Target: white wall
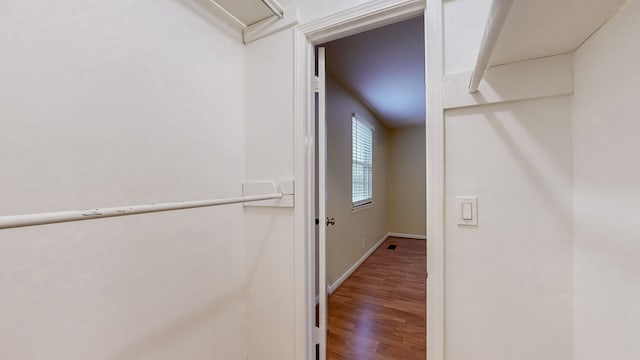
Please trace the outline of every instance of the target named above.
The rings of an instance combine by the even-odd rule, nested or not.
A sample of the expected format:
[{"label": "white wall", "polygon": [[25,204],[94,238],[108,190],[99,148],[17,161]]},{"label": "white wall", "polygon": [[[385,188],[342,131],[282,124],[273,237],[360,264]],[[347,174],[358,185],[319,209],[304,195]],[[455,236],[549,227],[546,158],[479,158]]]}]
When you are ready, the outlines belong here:
[{"label": "white wall", "polygon": [[388,225],[389,232],[405,234],[426,235],[426,162],[425,125],[388,129],[387,183],[388,209]]},{"label": "white wall", "polygon": [[[481,359],[570,359],[572,355],[572,291],[571,138],[569,97],[563,96],[446,111],[446,228],[446,360]],[[478,227],[468,227],[456,225],[456,196],[478,196]]]},{"label": "white wall", "polygon": [[573,119],[573,141],[575,201],[575,359],[583,360],[639,358],[640,346],[636,338],[640,330],[640,288],[638,282],[640,251],[640,227],[635,204],[640,203],[640,169],[638,165],[640,124],[637,111],[638,97],[637,83],[640,78],[640,44],[637,40],[640,36],[640,3],[628,2],[617,15],[604,26],[575,53],[575,92],[572,103]]},{"label": "white wall", "polygon": [[[244,50],[238,33],[194,1],[47,1],[29,2],[8,0],[0,3],[0,159],[1,215],[77,209],[240,195],[244,171]],[[244,359],[246,348],[245,242],[242,207],[238,205],[0,231],[0,359]]]},{"label": "white wall", "polygon": [[[329,76],[327,80],[327,104],[326,108],[327,130],[327,192],[326,213],[329,218],[335,218],[337,224],[327,227],[326,237],[327,249],[327,283],[332,284],[352,266],[388,232],[387,215],[388,211],[387,192],[387,156],[388,150],[387,129],[369,110],[334,79]],[[373,144],[373,202],[372,206],[352,211],[351,174],[352,160],[351,117],[354,112],[375,126]]]},{"label": "white wall", "polygon": [[[296,346],[295,279],[295,243],[303,239],[294,239],[294,208],[246,208],[244,225],[247,233],[248,298],[249,338],[249,359],[294,359]],[[250,181],[288,179],[294,179],[294,135],[293,103],[294,95],[292,86],[293,82],[293,30],[288,29],[247,45],[246,78],[247,90],[246,101],[247,105],[246,128],[246,179]]]},{"label": "white wall", "polygon": [[[445,349],[447,360],[476,359],[571,359],[573,355],[573,335],[572,154],[571,109],[569,96],[554,96],[448,110],[445,114],[445,220],[445,302]],[[460,0],[444,3],[446,75],[473,70],[486,19],[482,14],[488,11],[491,1]],[[466,227],[456,225],[456,196],[478,196],[478,227]],[[527,77],[548,76],[531,68]]]},{"label": "white wall", "polygon": [[[247,234],[247,246],[246,253],[248,284],[246,289],[248,298],[247,312],[249,321],[248,352],[250,358],[290,360],[304,357],[304,311],[312,310],[300,307],[304,299],[300,294],[304,291],[300,279],[305,270],[304,263],[300,260],[305,254],[303,239],[295,237],[293,209],[262,209],[252,208],[245,210],[245,226]],[[294,119],[294,83],[293,79],[294,31],[290,29],[251,43],[247,46],[246,79],[246,169],[245,176],[247,180],[291,179],[299,169],[294,169],[294,131],[301,133],[302,119]],[[305,23],[366,2],[362,0],[334,1],[291,0],[282,2],[296,6],[299,23]],[[303,203],[299,197],[303,192],[304,184],[296,183],[296,207]]]}]

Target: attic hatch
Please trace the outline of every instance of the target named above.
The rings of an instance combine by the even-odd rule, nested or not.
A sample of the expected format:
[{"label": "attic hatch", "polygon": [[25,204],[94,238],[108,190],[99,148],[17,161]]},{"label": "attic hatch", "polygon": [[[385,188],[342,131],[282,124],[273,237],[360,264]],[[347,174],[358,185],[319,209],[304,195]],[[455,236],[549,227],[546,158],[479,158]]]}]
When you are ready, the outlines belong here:
[{"label": "attic hatch", "polygon": [[249,26],[271,17],[276,16],[281,19],[283,18],[283,8],[274,0],[208,0],[213,4],[219,8],[233,19],[239,24],[245,28]]}]

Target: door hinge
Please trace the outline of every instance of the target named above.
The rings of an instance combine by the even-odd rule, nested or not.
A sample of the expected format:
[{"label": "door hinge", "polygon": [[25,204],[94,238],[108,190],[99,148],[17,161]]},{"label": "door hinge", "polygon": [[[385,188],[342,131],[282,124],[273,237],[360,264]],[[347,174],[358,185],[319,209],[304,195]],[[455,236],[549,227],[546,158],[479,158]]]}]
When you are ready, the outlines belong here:
[{"label": "door hinge", "polygon": [[313,89],[315,93],[319,93],[319,83],[320,81],[318,76],[314,76],[313,81]]},{"label": "door hinge", "polygon": [[323,339],[325,334],[319,327],[315,327],[315,344],[320,344]]}]

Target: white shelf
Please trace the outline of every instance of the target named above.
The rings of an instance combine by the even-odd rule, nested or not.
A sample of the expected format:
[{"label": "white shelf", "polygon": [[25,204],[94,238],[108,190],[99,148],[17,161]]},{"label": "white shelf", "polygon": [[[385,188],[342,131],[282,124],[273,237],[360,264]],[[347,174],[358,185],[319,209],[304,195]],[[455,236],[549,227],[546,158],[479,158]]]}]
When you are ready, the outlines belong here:
[{"label": "white shelf", "polygon": [[469,93],[476,93],[487,68],[494,66],[517,63],[529,60],[544,58],[573,52],[616,13],[626,0],[498,0],[493,0],[492,7],[475,69],[469,82]]},{"label": "white shelf", "polygon": [[500,65],[573,52],[617,12],[626,0],[514,0],[488,66]]},{"label": "white shelf", "polygon": [[272,0],[209,0],[211,3],[220,8],[225,12],[244,28],[272,17],[283,18],[283,12],[282,8],[276,1]]}]

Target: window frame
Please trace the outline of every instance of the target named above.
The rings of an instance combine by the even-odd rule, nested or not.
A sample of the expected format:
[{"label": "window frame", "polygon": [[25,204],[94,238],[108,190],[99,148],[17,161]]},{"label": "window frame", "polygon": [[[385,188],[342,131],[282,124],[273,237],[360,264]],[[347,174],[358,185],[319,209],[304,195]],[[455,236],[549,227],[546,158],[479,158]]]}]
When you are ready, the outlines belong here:
[{"label": "window frame", "polygon": [[[374,169],[374,135],[375,127],[358,114],[354,112],[351,117],[351,194],[351,199],[352,211],[355,211],[366,208],[373,205],[374,199],[373,177]],[[366,165],[363,161],[361,165],[369,167],[370,171],[369,189],[370,197],[354,202],[353,200],[354,190],[354,174],[353,170],[355,161],[354,160],[354,136],[353,132],[354,126],[354,121],[369,129],[371,133],[370,149],[371,155],[371,163]]]}]

